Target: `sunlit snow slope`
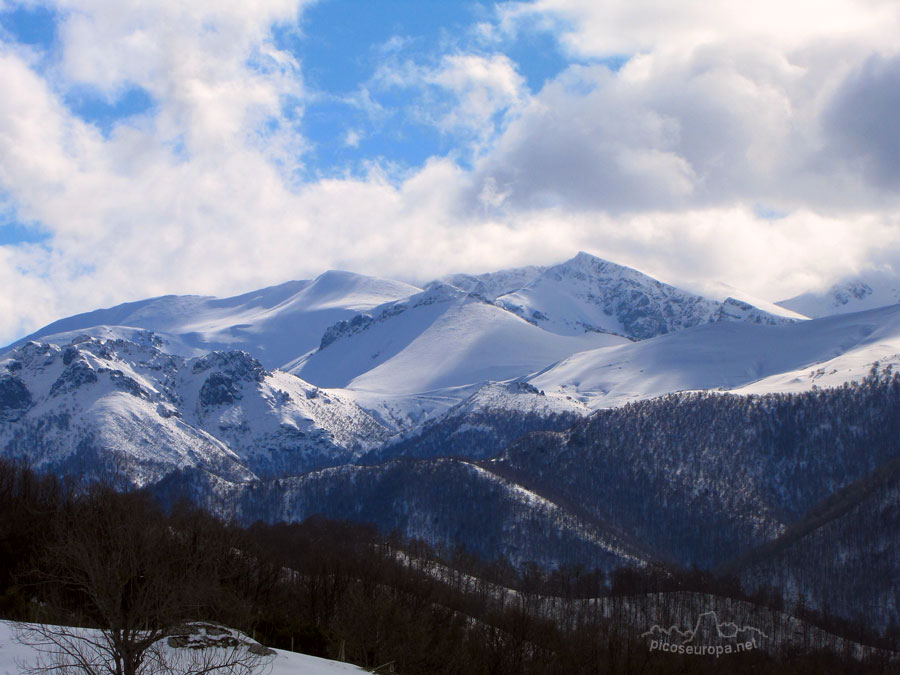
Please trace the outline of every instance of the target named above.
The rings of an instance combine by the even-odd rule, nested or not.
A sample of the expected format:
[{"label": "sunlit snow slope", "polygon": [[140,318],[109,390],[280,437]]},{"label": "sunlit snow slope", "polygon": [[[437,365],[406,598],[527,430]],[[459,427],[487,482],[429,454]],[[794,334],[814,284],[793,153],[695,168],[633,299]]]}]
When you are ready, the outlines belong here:
[{"label": "sunlit snow slope", "polygon": [[685,390],[734,389],[747,393],[809,389],[814,385],[838,385],[845,381],[865,377],[875,360],[884,363],[900,361],[900,306],[892,306],[869,311],[777,326],[731,322],[706,325],[639,342],[578,353],[529,379],[530,383],[549,394],[568,395],[593,407],[613,407],[630,401]]},{"label": "sunlit snow slope", "polygon": [[98,327],[87,332],[98,337],[121,337],[121,330],[107,327],[133,327],[149,329],[163,336],[163,348],[173,353],[192,356],[215,350],[241,349],[249,352],[268,368],[278,367],[317,347],[325,329],[334,323],[381,304],[417,293],[421,290],[405,283],[338,271],[329,271],[310,281],[293,281],[234,297],[221,299],[197,296],[166,296],[129,303],[74,316],[52,323],[12,346],[62,333],[63,344],[79,332]]},{"label": "sunlit snow slope", "polygon": [[593,347],[625,343],[625,337],[596,333],[564,336],[546,331],[501,308],[449,285],[434,283],[425,291],[407,300],[389,304],[372,313],[373,317],[356,326],[349,324],[330,334],[320,350],[296,365],[291,371],[308,381],[324,387],[341,387],[394,394],[418,393],[488,381],[506,380],[534,372],[572,353]]}]

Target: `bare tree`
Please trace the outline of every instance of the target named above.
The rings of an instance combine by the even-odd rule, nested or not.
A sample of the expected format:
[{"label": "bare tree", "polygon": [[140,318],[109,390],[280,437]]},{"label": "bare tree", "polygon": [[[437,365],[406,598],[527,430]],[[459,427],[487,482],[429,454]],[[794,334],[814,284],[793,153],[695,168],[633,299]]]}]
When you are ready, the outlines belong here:
[{"label": "bare tree", "polygon": [[206,645],[170,645],[169,637],[184,633],[185,625],[209,612],[217,600],[217,577],[225,558],[237,555],[225,542],[198,546],[202,532],[178,532],[147,498],[139,494],[121,494],[99,486],[73,502],[48,543],[39,576],[38,596],[45,606],[45,622],[18,625],[18,639],[37,650],[37,659],[25,669],[31,672],[57,672],[66,675],[142,675],[156,672],[197,673],[227,672],[248,674],[265,664],[267,657],[248,640],[215,640]]}]

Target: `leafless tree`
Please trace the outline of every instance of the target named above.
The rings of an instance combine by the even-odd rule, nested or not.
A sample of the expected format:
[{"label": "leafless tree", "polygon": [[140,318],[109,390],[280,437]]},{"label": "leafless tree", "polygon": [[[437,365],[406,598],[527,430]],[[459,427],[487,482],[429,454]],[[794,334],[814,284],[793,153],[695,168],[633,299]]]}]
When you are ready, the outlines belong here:
[{"label": "leafless tree", "polygon": [[224,566],[222,559],[237,554],[224,542],[198,544],[204,533],[176,531],[149,499],[139,494],[120,494],[100,486],[73,502],[50,539],[39,575],[38,595],[45,609],[45,622],[18,625],[18,640],[35,648],[38,657],[24,668],[28,672],[92,675],[142,675],[159,672],[203,674],[217,672],[247,675],[265,664],[267,657],[248,640],[230,639],[213,645],[169,645],[170,636],[184,632],[184,626],[207,613],[216,601],[216,576]]}]

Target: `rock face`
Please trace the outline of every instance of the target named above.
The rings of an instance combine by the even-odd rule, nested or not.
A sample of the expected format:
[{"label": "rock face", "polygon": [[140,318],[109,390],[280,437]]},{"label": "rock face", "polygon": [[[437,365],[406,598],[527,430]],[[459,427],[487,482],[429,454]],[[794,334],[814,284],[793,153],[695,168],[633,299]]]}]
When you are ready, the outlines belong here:
[{"label": "rock face", "polygon": [[270,372],[246,352],[214,352],[193,360],[163,353],[151,344],[84,337],[64,346],[31,342],[7,354],[0,367],[0,451],[4,456],[26,459],[39,468],[56,471],[73,470],[98,478],[122,474],[128,482],[140,485],[159,480],[169,472],[185,468],[200,468],[233,480],[247,480],[258,476],[289,475],[352,460],[385,439],[387,432],[376,420],[338,393],[323,391],[281,371]]},{"label": "rock face", "polygon": [[32,403],[31,395],[28,389],[22,380],[8,372],[5,376],[0,376],[0,413],[6,412],[23,411],[27,409]]},{"label": "rock face", "polygon": [[182,626],[174,631],[166,640],[168,647],[175,649],[191,649],[196,650],[212,648],[231,648],[244,646],[250,654],[258,656],[274,656],[276,652],[256,642],[241,632],[219,625],[206,622],[192,622]]}]

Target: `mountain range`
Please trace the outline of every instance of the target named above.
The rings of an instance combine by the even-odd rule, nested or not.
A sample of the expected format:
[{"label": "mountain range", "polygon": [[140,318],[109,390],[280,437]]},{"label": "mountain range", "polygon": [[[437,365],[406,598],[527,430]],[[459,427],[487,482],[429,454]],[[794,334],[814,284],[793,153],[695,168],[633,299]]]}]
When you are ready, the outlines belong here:
[{"label": "mountain range", "polygon": [[[870,617],[879,630],[900,617],[897,601],[888,599],[900,558],[887,529],[897,518],[887,505],[897,489],[900,432],[893,423],[900,403],[894,369],[900,360],[900,285],[883,273],[777,303],[752,303],[740,292],[720,300],[681,290],[630,268],[581,253],[559,265],[446,276],[423,286],[335,271],[230,298],[167,295],[62,319],[0,350],[0,455],[25,460],[39,469],[146,487],[171,500],[182,495],[244,522],[302,519],[314,514],[371,522],[447,549],[462,545],[484,557],[505,556],[515,564],[590,564],[604,568],[654,564],[729,569],[755,589],[770,584],[853,619],[863,597],[881,604]],[[875,512],[864,541],[884,551],[879,581],[866,593],[834,565],[849,554],[843,535]],[[826,560],[804,558],[812,543]],[[826,573],[838,583],[819,588]]]}]

